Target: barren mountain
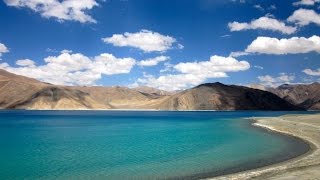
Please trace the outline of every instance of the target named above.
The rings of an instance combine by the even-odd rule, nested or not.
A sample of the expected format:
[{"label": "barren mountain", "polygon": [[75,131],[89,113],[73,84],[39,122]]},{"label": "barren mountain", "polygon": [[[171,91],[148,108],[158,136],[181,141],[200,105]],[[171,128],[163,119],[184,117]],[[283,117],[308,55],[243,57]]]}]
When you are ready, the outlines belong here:
[{"label": "barren mountain", "polygon": [[175,94],[175,92],[170,92],[154,88],[146,86],[141,86],[133,88],[135,90],[147,95],[154,96],[169,96]]},{"label": "barren mountain", "polygon": [[161,101],[161,97],[157,97],[157,99],[150,97],[139,92],[125,87],[98,87],[60,86],[43,83],[37,80],[30,78],[13,74],[3,70],[0,70],[0,108],[17,109],[120,109],[118,108],[126,109],[141,109],[156,108]]},{"label": "barren mountain", "polygon": [[101,87],[95,86],[93,87],[72,87],[70,88],[80,90],[82,91],[90,94],[92,98],[104,104],[108,104],[111,108],[116,109],[155,109],[157,104],[162,100],[162,96],[158,97],[150,96],[147,94],[142,93],[136,90],[125,87],[121,87],[117,86],[113,87]]},{"label": "barren mountain", "polygon": [[314,83],[310,84],[301,84],[293,85],[285,84],[280,86],[276,88],[271,88],[267,90],[271,92],[286,100],[291,103],[303,108],[311,110],[320,110],[320,84],[318,83]]},{"label": "barren mountain", "polygon": [[78,90],[74,90],[70,88],[61,86],[57,86],[43,83],[34,79],[16,75],[3,70],[0,70],[0,108],[15,109],[91,109],[93,108],[98,109],[102,109],[111,108],[107,106],[95,101],[86,93]]},{"label": "barren mountain", "polygon": [[3,70],[0,70],[0,108],[9,109],[150,109],[173,110],[295,110],[300,109],[293,105],[273,94],[265,91],[239,86],[230,86],[219,83],[205,84],[178,93],[173,95],[167,95],[163,92],[150,88],[144,88],[144,93],[141,89],[132,89],[124,87],[103,87],[95,86],[91,87],[77,86],[60,86],[43,83],[34,79],[16,75]]},{"label": "barren mountain", "polygon": [[191,89],[186,90],[174,95],[162,103],[159,108],[161,109],[180,110],[191,110],[195,109],[204,110],[296,110],[300,109],[293,105],[273,94],[269,92],[264,91],[240,86],[231,85],[231,86],[218,83],[209,83],[200,85]]}]

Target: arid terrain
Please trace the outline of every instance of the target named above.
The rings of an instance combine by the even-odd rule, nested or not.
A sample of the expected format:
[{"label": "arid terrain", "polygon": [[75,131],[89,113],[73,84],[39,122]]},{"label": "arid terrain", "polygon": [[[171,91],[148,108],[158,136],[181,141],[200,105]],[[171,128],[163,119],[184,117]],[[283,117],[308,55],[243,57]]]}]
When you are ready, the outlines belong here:
[{"label": "arid terrain", "polygon": [[[316,86],[310,92],[308,97],[301,98],[301,96],[294,91],[292,92],[282,91],[275,89],[271,91],[275,94],[265,91],[241,86],[231,85],[227,85],[220,83],[209,83],[200,85],[193,88],[178,92],[168,92],[148,87],[144,87],[130,88],[117,86],[113,87],[94,86],[90,87],[84,86],[66,86],[54,85],[46,83],[30,78],[13,74],[4,70],[0,70],[0,108],[5,109],[67,109],[138,109],[165,110],[294,110],[315,109],[319,108],[318,104],[319,100]],[[307,91],[305,88],[298,92]]]}]

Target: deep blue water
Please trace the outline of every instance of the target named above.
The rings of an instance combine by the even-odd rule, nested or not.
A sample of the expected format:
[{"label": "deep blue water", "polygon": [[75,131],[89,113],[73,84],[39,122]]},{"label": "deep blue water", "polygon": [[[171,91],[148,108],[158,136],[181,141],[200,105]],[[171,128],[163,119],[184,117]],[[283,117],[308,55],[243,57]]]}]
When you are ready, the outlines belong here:
[{"label": "deep blue water", "polygon": [[249,111],[211,112],[171,112],[113,111],[0,111],[0,179],[158,179],[195,178],[212,176],[252,168],[287,159],[302,153],[307,149],[306,144],[286,136],[271,133],[261,129],[250,126],[250,122],[241,118],[263,116],[277,116],[292,113],[313,113],[311,112],[271,112]]}]

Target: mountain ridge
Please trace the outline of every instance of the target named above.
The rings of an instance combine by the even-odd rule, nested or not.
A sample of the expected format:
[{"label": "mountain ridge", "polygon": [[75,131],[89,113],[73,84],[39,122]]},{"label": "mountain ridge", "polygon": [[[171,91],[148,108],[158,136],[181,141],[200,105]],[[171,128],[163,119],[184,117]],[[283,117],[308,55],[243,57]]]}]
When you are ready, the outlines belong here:
[{"label": "mountain ridge", "polygon": [[84,86],[68,86],[54,85],[46,83],[30,78],[13,74],[2,69],[0,72],[0,108],[5,109],[57,109],[61,110],[66,109],[140,109],[167,110],[303,110],[303,108],[294,105],[272,93],[247,87],[234,85],[226,85],[219,82],[213,83],[205,83],[189,89],[175,93],[172,93],[147,87],[139,88],[130,88],[117,86],[113,87],[94,86],[90,87]]},{"label": "mountain ridge", "polygon": [[316,82],[309,84],[284,84],[279,86],[275,88],[271,88],[267,89],[269,91],[275,94],[289,102],[300,107],[311,110],[320,110],[320,83]]}]

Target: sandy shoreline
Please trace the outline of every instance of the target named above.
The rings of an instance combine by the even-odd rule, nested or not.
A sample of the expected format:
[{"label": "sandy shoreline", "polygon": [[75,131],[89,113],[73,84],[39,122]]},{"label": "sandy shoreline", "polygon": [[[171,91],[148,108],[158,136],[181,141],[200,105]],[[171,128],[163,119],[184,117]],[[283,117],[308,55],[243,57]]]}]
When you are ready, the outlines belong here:
[{"label": "sandy shoreline", "polygon": [[259,127],[297,137],[305,141],[310,144],[310,149],[307,153],[300,156],[281,163],[276,164],[260,168],[237,173],[233,174],[210,178],[209,179],[227,180],[232,179],[268,179],[272,180],[276,179],[285,180],[293,179],[306,180],[316,180],[320,179],[320,114],[313,115],[286,115],[278,117],[268,118],[260,118],[254,119],[254,125]]}]

